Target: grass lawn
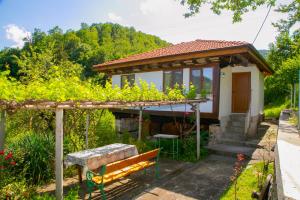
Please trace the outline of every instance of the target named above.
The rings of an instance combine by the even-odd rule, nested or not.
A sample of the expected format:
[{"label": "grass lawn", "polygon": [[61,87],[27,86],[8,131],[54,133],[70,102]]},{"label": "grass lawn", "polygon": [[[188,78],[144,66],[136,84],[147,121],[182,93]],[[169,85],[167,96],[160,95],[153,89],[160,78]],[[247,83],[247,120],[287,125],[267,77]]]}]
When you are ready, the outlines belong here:
[{"label": "grass lawn", "polygon": [[[263,164],[262,162],[260,163],[250,164],[245,168],[238,178],[237,183],[237,199],[242,200],[246,200],[250,199],[251,200],[251,195],[253,191],[258,191],[258,178],[257,174],[263,171]],[[220,199],[223,200],[234,200],[234,186],[232,183],[229,188],[224,192]],[[274,170],[274,167],[272,162],[270,165],[269,163],[268,173],[265,174],[273,174]]]}]

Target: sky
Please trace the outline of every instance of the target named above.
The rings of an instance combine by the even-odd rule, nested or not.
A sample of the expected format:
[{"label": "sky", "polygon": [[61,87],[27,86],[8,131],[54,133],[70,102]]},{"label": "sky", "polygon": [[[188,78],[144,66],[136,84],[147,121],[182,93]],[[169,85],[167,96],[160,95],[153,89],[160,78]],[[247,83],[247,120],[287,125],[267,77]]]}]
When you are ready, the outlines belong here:
[{"label": "sky", "polygon": [[[268,10],[266,6],[261,7],[255,11],[247,14],[243,17],[243,21],[238,23],[232,23],[232,16],[230,12],[224,12],[220,15],[214,15],[207,5],[202,7],[199,14],[193,17],[186,18],[182,15],[187,12],[187,8],[181,5],[178,0],[53,0],[49,1],[33,0],[0,0],[0,49],[7,47],[23,47],[23,38],[29,37],[36,27],[43,31],[47,31],[57,25],[65,31],[69,29],[79,29],[82,22],[89,23],[87,24],[109,22],[118,23],[125,26],[131,26],[140,31],[158,36],[163,39],[174,44],[197,39],[232,40],[245,41],[251,43],[259,29]],[[275,12],[273,8],[259,36],[254,45],[258,49],[268,49],[268,45],[274,41],[277,34],[276,28],[272,27],[272,22],[275,22],[284,17],[282,14]],[[290,0],[278,0],[279,4]]]}]

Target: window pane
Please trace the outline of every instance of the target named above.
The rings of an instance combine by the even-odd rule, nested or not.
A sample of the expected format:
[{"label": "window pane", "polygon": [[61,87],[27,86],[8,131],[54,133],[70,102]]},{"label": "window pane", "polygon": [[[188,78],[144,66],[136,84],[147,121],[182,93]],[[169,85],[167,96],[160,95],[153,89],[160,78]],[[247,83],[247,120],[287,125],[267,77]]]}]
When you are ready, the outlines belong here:
[{"label": "window pane", "polygon": [[125,88],[124,87],[126,84],[127,82],[129,86],[133,86],[135,81],[135,75],[133,74],[129,74],[127,75],[121,75],[121,88]]},{"label": "window pane", "polygon": [[173,71],[173,88],[176,84],[181,87],[183,83],[183,71],[181,70],[179,71]]},{"label": "window pane", "polygon": [[131,75],[127,75],[127,80],[129,84],[129,86],[133,86],[135,82],[135,75],[133,74],[129,74]]},{"label": "window pane", "polygon": [[203,80],[204,78],[203,82],[204,86],[203,84],[203,90],[204,88],[207,94],[207,97],[211,99],[212,98],[213,88],[213,69],[211,68],[204,68],[203,71]]},{"label": "window pane", "polygon": [[200,80],[201,74],[201,70],[199,69],[192,69],[191,76],[191,83],[195,86],[196,90],[196,93],[199,94],[200,94],[201,83]]},{"label": "window pane", "polygon": [[164,71],[164,84],[163,82],[164,89],[166,92],[167,88],[172,88],[172,71]]}]

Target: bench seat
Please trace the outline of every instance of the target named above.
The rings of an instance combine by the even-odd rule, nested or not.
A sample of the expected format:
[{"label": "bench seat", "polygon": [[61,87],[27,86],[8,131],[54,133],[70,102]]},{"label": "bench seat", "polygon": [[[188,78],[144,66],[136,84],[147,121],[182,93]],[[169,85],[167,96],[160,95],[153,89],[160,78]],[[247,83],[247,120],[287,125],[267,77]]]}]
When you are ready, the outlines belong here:
[{"label": "bench seat", "polygon": [[94,176],[92,179],[93,182],[97,184],[101,184],[101,183],[105,184],[121,178],[129,175],[133,173],[141,170],[155,165],[155,162],[153,161],[143,161],[138,163],[113,172],[112,172],[108,174],[105,174],[103,178],[103,183],[102,180],[102,176]]},{"label": "bench seat", "polygon": [[88,170],[86,174],[87,182],[87,186],[89,194],[89,199],[91,199],[91,195],[93,187],[97,186],[102,194],[102,199],[106,200],[106,197],[104,189],[104,185],[108,183],[127,176],[131,174],[143,170],[146,174],[146,168],[153,166],[155,166],[155,175],[157,179],[159,176],[159,168],[158,164],[159,156],[160,149],[155,149],[144,153],[130,157],[126,159],[114,162],[106,165],[102,165],[98,174],[92,171]]}]

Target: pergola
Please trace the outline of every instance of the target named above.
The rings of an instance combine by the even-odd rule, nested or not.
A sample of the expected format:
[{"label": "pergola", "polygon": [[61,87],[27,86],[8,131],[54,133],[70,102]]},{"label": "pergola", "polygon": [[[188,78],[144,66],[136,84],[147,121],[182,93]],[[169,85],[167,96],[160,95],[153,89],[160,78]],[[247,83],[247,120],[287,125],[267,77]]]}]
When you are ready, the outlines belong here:
[{"label": "pergola", "polygon": [[156,106],[170,105],[181,104],[193,104],[197,107],[196,111],[197,143],[197,159],[201,158],[200,157],[200,103],[208,101],[205,99],[198,99],[194,100],[184,100],[168,101],[170,100],[162,101],[155,101],[133,102],[124,102],[120,101],[116,102],[108,102],[86,101],[67,101],[63,102],[43,101],[39,101],[35,100],[27,101],[20,103],[12,101],[0,101],[0,108],[1,112],[0,119],[0,150],[4,150],[5,136],[6,110],[17,110],[21,109],[34,110],[51,110],[55,111],[56,116],[55,141],[55,166],[56,188],[56,199],[60,200],[63,199],[63,116],[64,110],[73,109],[99,109],[122,108],[133,108],[131,107],[139,108],[139,121],[138,140],[142,139],[141,138],[142,130],[142,117],[143,107]]}]

